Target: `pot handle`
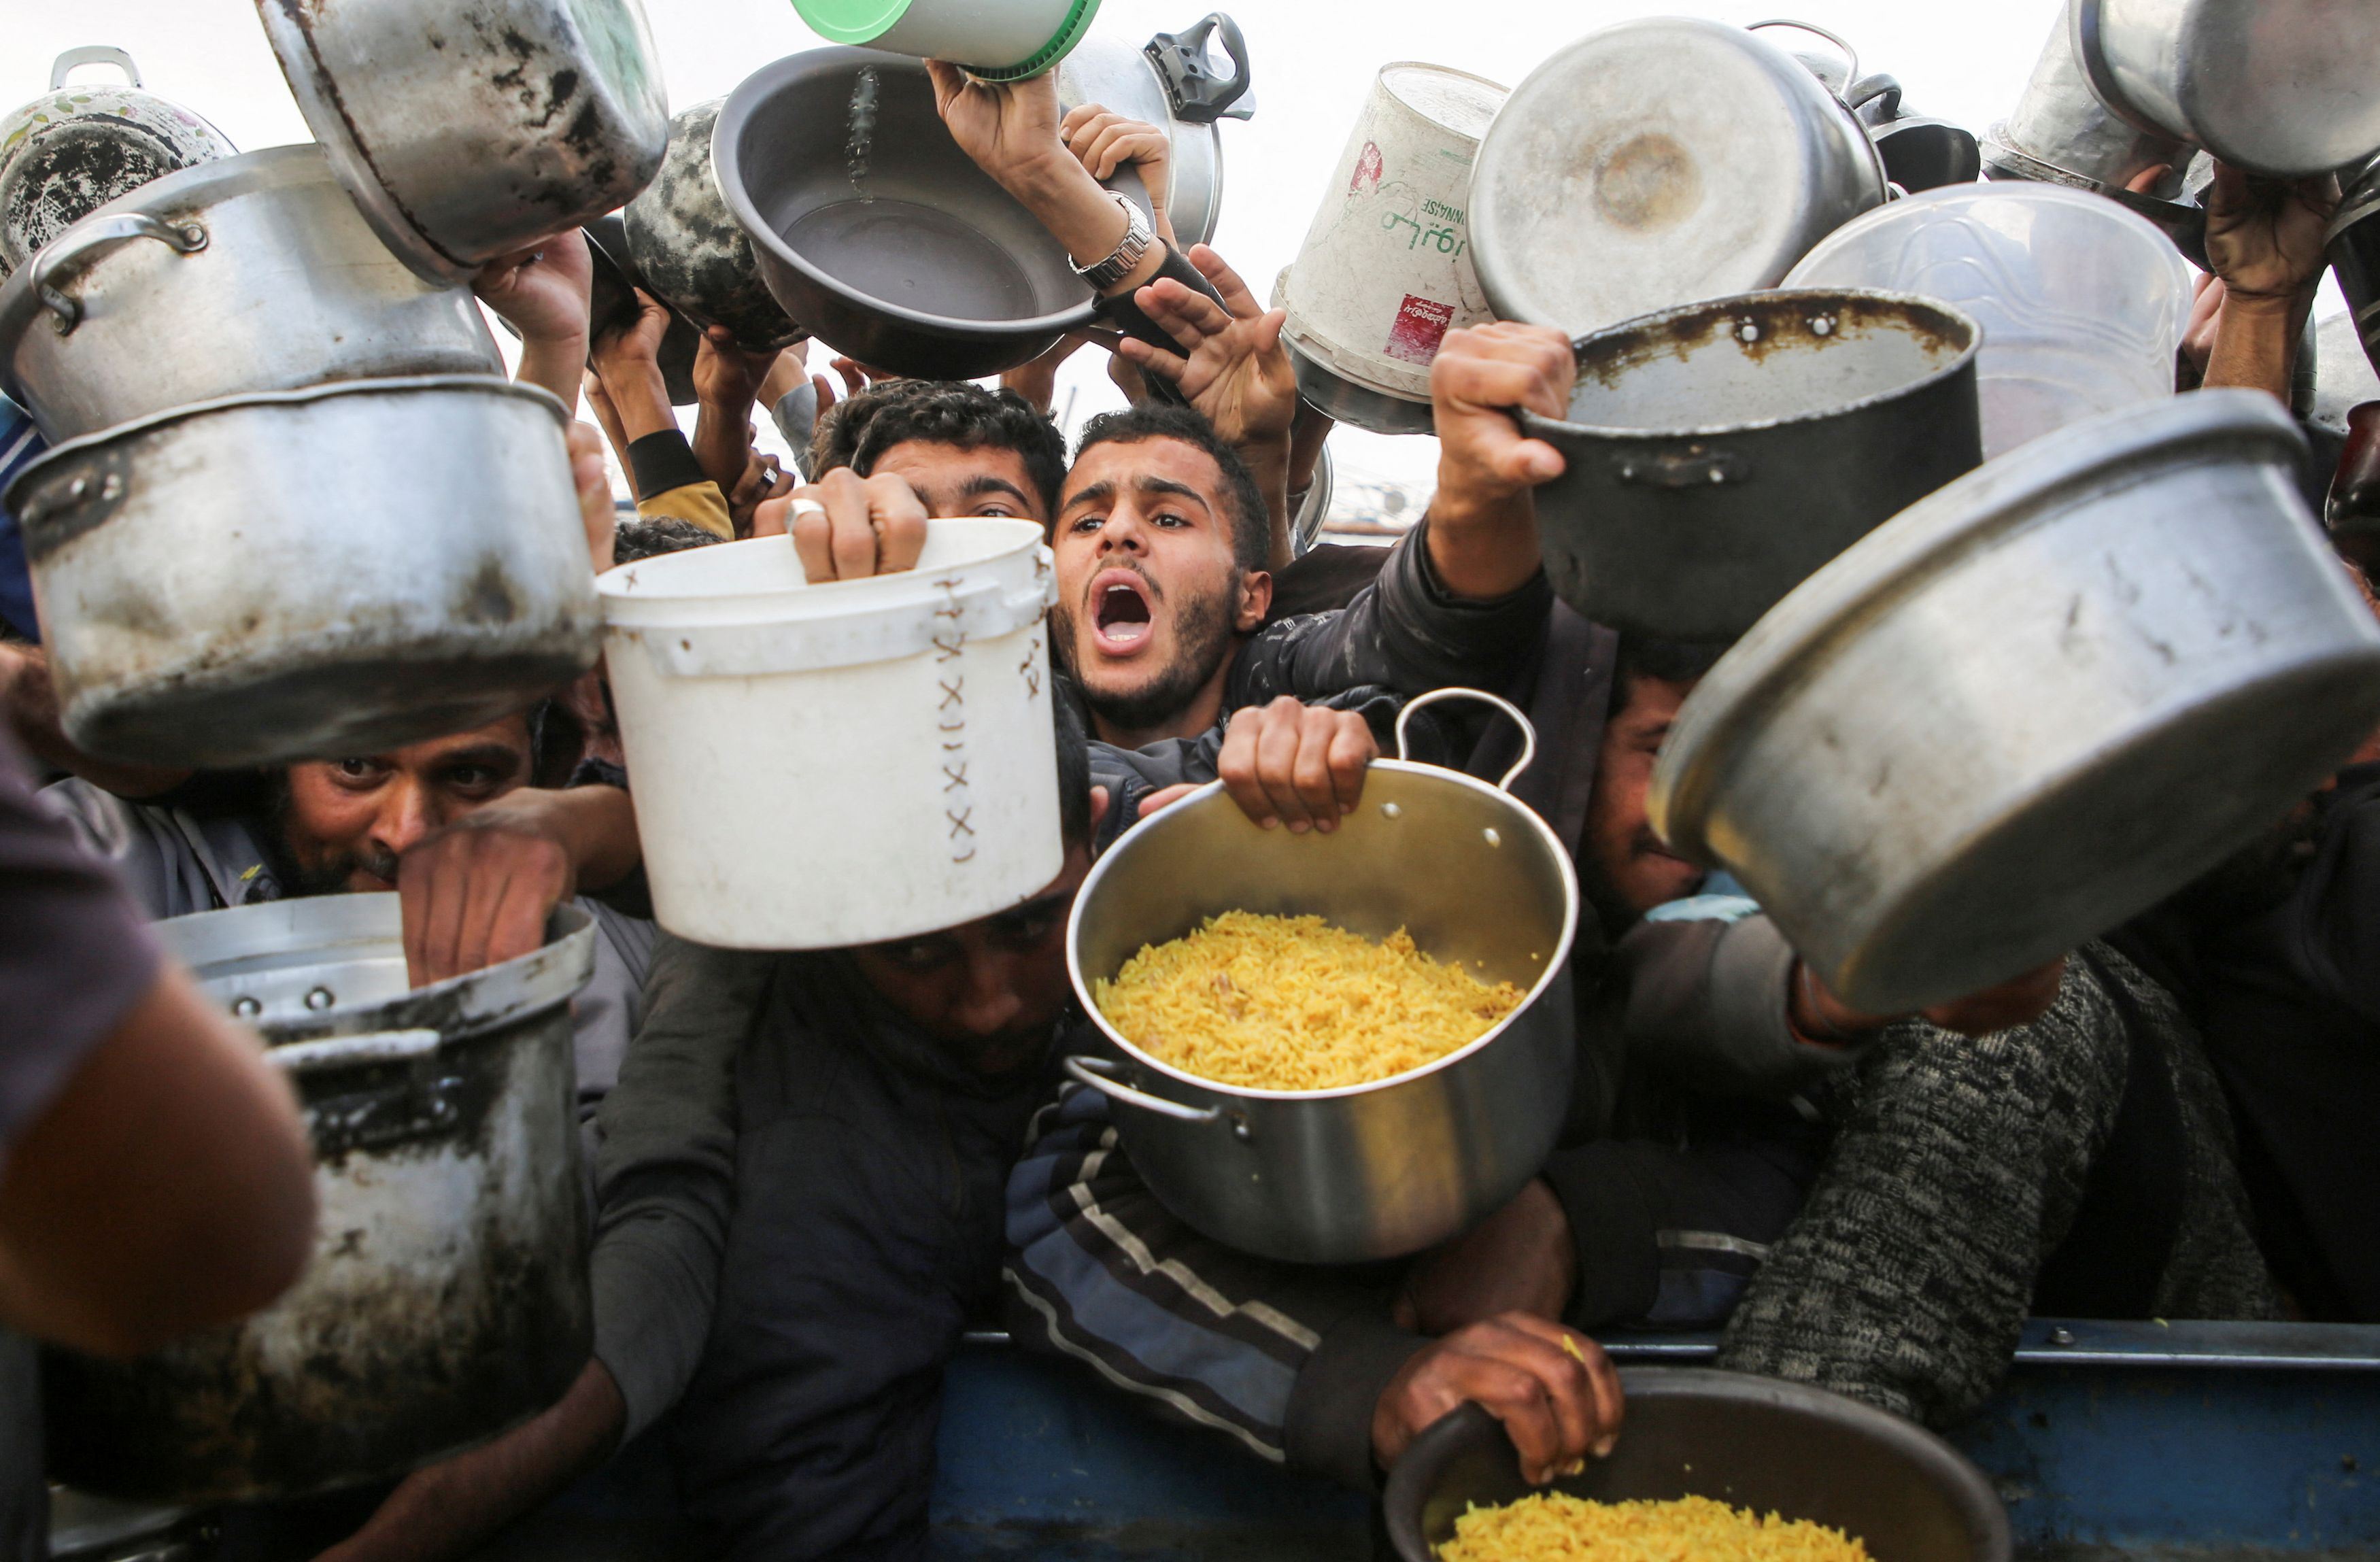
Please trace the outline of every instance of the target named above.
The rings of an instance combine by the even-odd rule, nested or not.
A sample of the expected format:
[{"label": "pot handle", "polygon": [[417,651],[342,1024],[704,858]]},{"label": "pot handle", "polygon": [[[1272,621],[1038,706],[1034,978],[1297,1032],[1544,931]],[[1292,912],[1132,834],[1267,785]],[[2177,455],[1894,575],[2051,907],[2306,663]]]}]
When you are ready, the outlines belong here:
[{"label": "pot handle", "polygon": [[1788,28],[1804,31],[1831,42],[1847,58],[1846,91],[1860,79],[1859,58],[1855,49],[1840,36],[1826,29],[1802,20],[1780,18],[1746,24],[1745,30],[1755,30],[1771,28]]},{"label": "pot handle", "polygon": [[128,52],[111,46],[94,45],[69,49],[55,58],[50,77],[51,91],[61,90],[73,71],[85,65],[103,64],[114,66],[121,71],[131,88],[140,89],[142,85],[142,79],[131,56]]},{"label": "pot handle", "polygon": [[84,318],[81,301],[63,291],[70,273],[125,244],[142,237],[164,243],[184,256],[203,250],[209,242],[207,229],[194,219],[172,224],[149,214],[137,212],[85,221],[44,248],[32,260],[32,285],[42,304],[52,312],[58,335],[70,334]]},{"label": "pot handle", "polygon": [[[1163,82],[1173,115],[1187,124],[1210,124],[1222,117],[1249,119],[1257,107],[1250,94],[1252,76],[1245,37],[1235,21],[1225,13],[1215,12],[1181,34],[1158,33],[1142,49]],[[1219,30],[1234,70],[1229,78],[1218,81],[1207,62],[1207,41]]]},{"label": "pot handle", "polygon": [[1522,756],[1497,783],[1500,790],[1509,791],[1512,784],[1533,762],[1536,749],[1536,736],[1533,726],[1522,710],[1510,701],[1485,691],[1463,687],[1447,687],[1426,693],[1409,701],[1399,713],[1395,728],[1399,760],[1408,759],[1407,724],[1413,713],[1427,706],[1449,699],[1466,698],[1491,705],[1508,716],[1520,728],[1523,741]]},{"label": "pot handle", "polygon": [[1064,1059],[1063,1070],[1073,1079],[1098,1091],[1115,1101],[1189,1124],[1210,1122],[1220,1117],[1220,1108],[1192,1108],[1130,1087],[1098,1072],[1114,1065],[1108,1059],[1071,1055]]},{"label": "pot handle", "polygon": [[409,1029],[332,1037],[270,1047],[265,1054],[268,1062],[292,1076],[367,1065],[415,1060],[436,1052],[443,1039],[441,1033],[431,1029]]}]

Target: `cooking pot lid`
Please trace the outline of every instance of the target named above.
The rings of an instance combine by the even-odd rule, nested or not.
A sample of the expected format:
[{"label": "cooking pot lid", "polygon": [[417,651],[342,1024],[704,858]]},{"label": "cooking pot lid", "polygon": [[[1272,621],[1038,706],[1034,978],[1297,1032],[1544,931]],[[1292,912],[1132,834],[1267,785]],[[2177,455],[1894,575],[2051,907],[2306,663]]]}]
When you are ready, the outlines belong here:
[{"label": "cooking pot lid", "polygon": [[1471,224],[1477,270],[1499,316],[1557,326],[1575,335],[1686,301],[1739,294],[1775,285],[1816,239],[1841,219],[1842,142],[1856,135],[1863,207],[1881,200],[1884,189],[1864,131],[1809,70],[1781,49],[1743,30],[1696,18],[1658,17],[1606,28],[1558,53],[1516,88],[1483,139],[1474,173]]}]

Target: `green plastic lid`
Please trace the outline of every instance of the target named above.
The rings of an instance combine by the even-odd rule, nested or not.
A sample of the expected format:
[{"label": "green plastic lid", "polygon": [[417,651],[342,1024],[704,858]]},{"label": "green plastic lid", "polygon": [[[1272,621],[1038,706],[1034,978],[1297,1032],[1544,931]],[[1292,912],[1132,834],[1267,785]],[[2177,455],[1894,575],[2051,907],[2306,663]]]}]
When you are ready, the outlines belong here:
[{"label": "green plastic lid", "polygon": [[1076,0],[1050,42],[1030,58],[1013,67],[996,68],[970,67],[970,73],[990,83],[1027,80],[1055,67],[1086,36],[1099,10],[1101,0]]},{"label": "green plastic lid", "polygon": [[872,42],[900,20],[912,0],[794,0],[795,10],[811,30],[834,43],[861,46]]}]

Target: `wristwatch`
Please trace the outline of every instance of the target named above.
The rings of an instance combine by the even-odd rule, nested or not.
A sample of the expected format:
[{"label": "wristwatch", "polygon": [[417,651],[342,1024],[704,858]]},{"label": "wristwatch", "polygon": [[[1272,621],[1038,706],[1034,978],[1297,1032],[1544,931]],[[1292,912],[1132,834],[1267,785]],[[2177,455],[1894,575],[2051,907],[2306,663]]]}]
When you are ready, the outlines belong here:
[{"label": "wristwatch", "polygon": [[1124,280],[1144,258],[1155,237],[1148,220],[1139,207],[1123,195],[1110,190],[1111,196],[1126,213],[1128,225],[1115,250],[1108,258],[1088,268],[1074,265],[1070,256],[1069,264],[1078,277],[1097,293],[1102,293]]}]

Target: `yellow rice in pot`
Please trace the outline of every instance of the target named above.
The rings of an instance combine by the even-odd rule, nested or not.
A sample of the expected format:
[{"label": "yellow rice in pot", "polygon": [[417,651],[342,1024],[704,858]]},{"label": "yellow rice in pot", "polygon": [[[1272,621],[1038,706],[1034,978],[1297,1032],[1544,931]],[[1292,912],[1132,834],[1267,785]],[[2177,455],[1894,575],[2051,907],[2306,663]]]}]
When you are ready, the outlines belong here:
[{"label": "yellow rice in pot", "polygon": [[1482,1035],[1521,1003],[1526,994],[1510,983],[1487,984],[1457,963],[1439,962],[1418,950],[1402,928],[1378,943],[1311,915],[1285,917],[1234,911],[1214,917],[1184,938],[1144,948],[1111,979],[1094,983],[1094,999],[1111,1026],[1145,1051],[1188,1074],[1243,1088],[1285,1090],[1333,1088],[1387,1079],[1443,1057]]},{"label": "yellow rice in pot", "polygon": [[1499,1508],[1473,1508],[1456,1521],[1454,1537],[1436,1548],[1439,1562],[1870,1562],[1863,1543],[1837,1530],[1805,1520],[1788,1520],[1774,1513],[1763,1517],[1700,1495],[1668,1501],[1595,1502],[1555,1492],[1536,1494]]}]

